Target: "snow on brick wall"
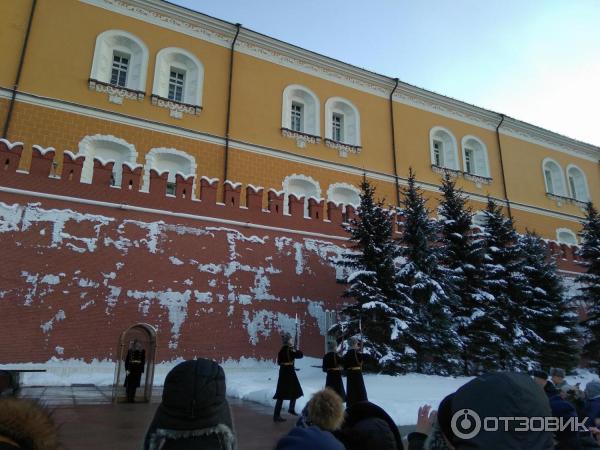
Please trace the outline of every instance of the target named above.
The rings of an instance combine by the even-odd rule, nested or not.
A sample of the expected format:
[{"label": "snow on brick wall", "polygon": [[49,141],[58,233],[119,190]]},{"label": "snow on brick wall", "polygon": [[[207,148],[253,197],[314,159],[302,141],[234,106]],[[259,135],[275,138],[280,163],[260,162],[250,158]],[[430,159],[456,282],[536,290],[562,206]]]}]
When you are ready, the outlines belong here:
[{"label": "snow on brick wall", "polygon": [[299,318],[302,348],[310,355],[320,356],[323,349],[325,328],[324,311],[339,308],[343,286],[337,283],[334,260],[344,251],[338,240],[328,241],[268,230],[220,227],[194,220],[45,199],[40,202],[27,203],[22,196],[2,193],[0,197],[0,245],[3,267],[0,277],[0,314],[3,331],[21,345],[15,346],[4,339],[0,345],[0,363],[44,362],[50,359],[111,360],[116,357],[120,332],[137,323],[148,323],[157,329],[157,361],[203,356],[220,359],[248,357],[273,359],[280,344],[280,332],[295,332],[295,316]]}]

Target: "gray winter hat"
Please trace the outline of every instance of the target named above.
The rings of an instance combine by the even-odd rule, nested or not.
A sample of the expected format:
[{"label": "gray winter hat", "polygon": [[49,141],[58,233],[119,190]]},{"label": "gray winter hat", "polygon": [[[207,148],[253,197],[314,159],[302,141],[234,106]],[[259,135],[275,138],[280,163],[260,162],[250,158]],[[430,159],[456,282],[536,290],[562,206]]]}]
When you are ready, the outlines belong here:
[{"label": "gray winter hat", "polygon": [[563,378],[566,376],[565,370],[561,368],[551,368],[550,371],[550,376],[555,376]]},{"label": "gray winter hat", "polygon": [[593,380],[589,382],[588,382],[585,388],[585,397],[588,399],[592,399],[597,397],[600,396],[600,381],[598,380]]}]

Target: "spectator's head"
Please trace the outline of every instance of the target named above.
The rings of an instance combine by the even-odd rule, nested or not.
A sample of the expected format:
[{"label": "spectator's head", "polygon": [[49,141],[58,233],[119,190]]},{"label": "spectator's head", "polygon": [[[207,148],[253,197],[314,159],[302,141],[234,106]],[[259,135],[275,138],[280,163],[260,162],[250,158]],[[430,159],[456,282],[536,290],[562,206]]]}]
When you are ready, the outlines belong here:
[{"label": "spectator's head", "polygon": [[328,388],[326,388],[315,393],[307,404],[306,409],[307,421],[309,425],[314,425],[324,430],[333,431],[340,428],[344,419],[344,407],[342,399],[336,392]]},{"label": "spectator's head", "polygon": [[161,439],[182,439],[213,434],[219,434],[221,440],[226,444],[227,448],[233,448],[235,440],[231,415],[228,403],[226,399],[226,388],[224,371],[216,362],[206,359],[199,359],[183,362],[174,367],[167,375],[165,379],[162,396],[162,401],[157,410],[151,427],[147,434],[145,448],[151,450],[158,449]]},{"label": "spectator's head", "polygon": [[588,382],[585,388],[585,398],[589,400],[589,399],[593,399],[599,397],[600,397],[600,381],[596,380],[591,380],[593,381]]},{"label": "spectator's head", "polygon": [[571,398],[575,396],[576,394],[576,389],[575,387],[568,384],[565,384],[560,388],[559,393],[561,398],[564,399]]},{"label": "spectator's head", "polygon": [[359,347],[359,339],[355,337],[353,337],[349,339],[349,344],[352,349],[358,349]]},{"label": "spectator's head", "polygon": [[548,374],[545,372],[541,370],[535,370],[531,372],[531,373],[535,382],[540,386],[544,388],[547,383],[548,379]]},{"label": "spectator's head", "polygon": [[[549,450],[554,448],[552,432],[543,431],[516,431],[523,423],[518,421],[508,422],[508,429],[504,430],[504,422],[498,422],[498,431],[487,431],[482,429],[482,425],[501,417],[512,417],[527,418],[552,416],[548,399],[543,390],[527,375],[520,373],[499,372],[486,374],[468,382],[457,391],[452,399],[453,423],[454,423],[452,445],[458,450],[503,450],[512,449]],[[473,436],[465,436],[477,428],[477,417],[479,421],[479,431]]]},{"label": "spectator's head", "polygon": [[562,384],[566,375],[565,370],[560,368],[552,368],[550,371],[551,380],[555,385]]},{"label": "spectator's head", "polygon": [[295,427],[287,435],[280,439],[275,450],[304,450],[308,449],[313,450],[345,450],[344,445],[335,438],[331,433],[321,430],[315,426],[305,427]]},{"label": "spectator's head", "polygon": [[0,401],[0,442],[5,444],[10,448],[12,445],[15,449],[30,450],[58,450],[60,447],[58,432],[50,413],[36,402],[22,399],[10,398],[5,398]]},{"label": "spectator's head", "polygon": [[282,344],[285,345],[292,345],[293,341],[291,334],[286,332],[281,335],[282,339]]}]

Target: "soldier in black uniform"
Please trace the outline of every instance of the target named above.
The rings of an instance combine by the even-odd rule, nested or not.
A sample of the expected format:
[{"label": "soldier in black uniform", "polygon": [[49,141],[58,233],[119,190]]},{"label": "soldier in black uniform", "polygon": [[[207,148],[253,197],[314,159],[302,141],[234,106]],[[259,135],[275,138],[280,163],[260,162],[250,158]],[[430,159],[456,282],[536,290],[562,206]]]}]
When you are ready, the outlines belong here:
[{"label": "soldier in black uniform", "polygon": [[277,400],[275,407],[273,419],[276,422],[282,422],[287,420],[281,417],[281,411],[284,400],[290,400],[288,412],[293,415],[297,415],[295,408],[296,399],[304,395],[294,368],[294,360],[299,359],[303,357],[303,353],[293,347],[291,336],[287,333],[282,336],[283,341],[283,345],[278,354],[277,362],[280,366],[276,392],[273,398]]},{"label": "soldier in black uniform", "polygon": [[362,374],[363,355],[359,350],[359,341],[355,338],[351,338],[350,341],[351,349],[347,351],[343,358],[342,363],[347,375],[347,404],[349,406],[355,403],[368,400],[367,394]]},{"label": "soldier in black uniform", "polygon": [[126,359],[125,361],[126,377],[124,385],[126,387],[127,401],[131,403],[135,402],[135,395],[136,389],[140,386],[141,376],[144,371],[145,365],[145,351],[139,341],[135,339],[132,344],[127,353]]},{"label": "soldier in black uniform", "polygon": [[342,359],[338,354],[334,343],[328,343],[328,351],[323,358],[322,367],[323,372],[327,372],[325,387],[329,387],[337,393],[341,397],[343,401],[346,401],[346,395],[342,379]]}]

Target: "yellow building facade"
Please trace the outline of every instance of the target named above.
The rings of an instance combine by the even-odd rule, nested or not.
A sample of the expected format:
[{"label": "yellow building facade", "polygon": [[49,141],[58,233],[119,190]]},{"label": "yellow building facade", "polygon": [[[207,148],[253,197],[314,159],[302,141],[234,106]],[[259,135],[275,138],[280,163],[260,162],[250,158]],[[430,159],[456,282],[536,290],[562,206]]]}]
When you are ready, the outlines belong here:
[{"label": "yellow building facade", "polygon": [[[441,174],[449,170],[469,197],[474,211],[483,210],[488,195],[504,205],[513,218],[519,231],[536,230],[542,237],[570,244],[576,243],[585,202],[600,197],[600,148],[568,138],[497,113],[473,106],[322,56],[235,25],[158,0],[19,0],[0,2],[0,120],[6,140],[28,143],[21,165],[27,166],[33,144],[56,147],[58,161],[63,150],[84,154],[92,163],[94,157],[142,164],[146,175],[151,168],[222,179],[350,204],[357,201],[359,183],[363,174],[377,186],[378,194],[391,204],[397,204],[397,188],[404,185],[411,166],[435,211]],[[90,176],[84,163],[83,179]]]}]

